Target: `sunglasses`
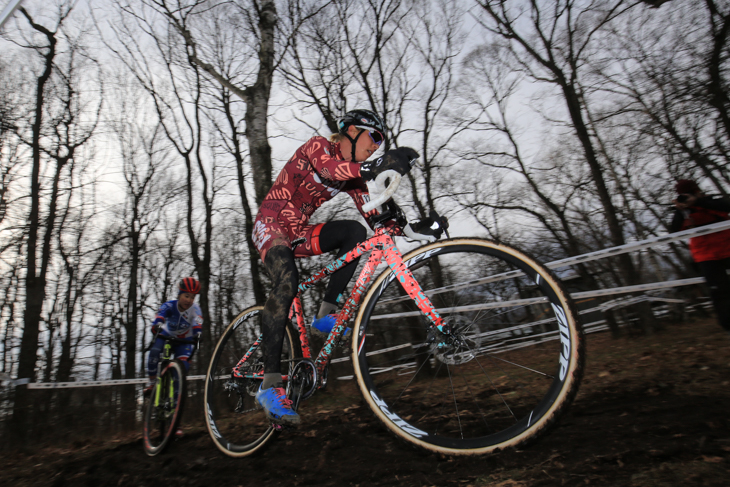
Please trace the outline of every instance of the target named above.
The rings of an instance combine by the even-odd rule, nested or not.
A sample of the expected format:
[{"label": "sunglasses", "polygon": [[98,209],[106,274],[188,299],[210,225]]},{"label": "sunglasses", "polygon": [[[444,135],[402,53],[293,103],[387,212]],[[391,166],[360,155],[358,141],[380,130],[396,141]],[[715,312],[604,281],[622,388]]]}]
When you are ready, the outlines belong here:
[{"label": "sunglasses", "polygon": [[379,147],[382,143],[384,139],[383,135],[378,131],[367,131],[368,134],[372,141]]}]

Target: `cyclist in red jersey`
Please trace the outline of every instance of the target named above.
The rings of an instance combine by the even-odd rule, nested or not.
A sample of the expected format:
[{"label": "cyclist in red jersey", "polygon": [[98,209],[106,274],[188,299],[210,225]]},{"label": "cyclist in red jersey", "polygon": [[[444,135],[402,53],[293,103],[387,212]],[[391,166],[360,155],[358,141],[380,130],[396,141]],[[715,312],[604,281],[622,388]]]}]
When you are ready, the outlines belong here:
[{"label": "cyclist in red jersey", "polygon": [[[403,147],[388,151],[378,159],[367,161],[384,141],[384,126],[382,120],[370,110],[352,110],[339,120],[339,132],[329,139],[319,136],[313,137],[298,149],[282,170],[262,203],[254,225],[253,239],[272,282],[272,290],[262,313],[264,368],[264,380],[256,397],[270,420],[279,424],[299,424],[300,418],[292,409],[282,384],[280,357],[288,314],[298,286],[298,272],[294,262],[295,258],[315,255],[336,250],[339,258],[367,237],[365,226],[351,219],[314,225],[308,223],[314,211],[341,191],[348,193],[365,219],[378,214],[376,210],[366,213],[361,208],[369,199],[366,183],[385,170],[392,169],[403,175],[411,169],[411,165],[419,156],[414,149]],[[334,317],[330,316],[337,308],[338,297],[344,290],[357,267],[357,262],[352,262],[332,275],[321,307],[312,327],[328,332],[334,323]]]}]

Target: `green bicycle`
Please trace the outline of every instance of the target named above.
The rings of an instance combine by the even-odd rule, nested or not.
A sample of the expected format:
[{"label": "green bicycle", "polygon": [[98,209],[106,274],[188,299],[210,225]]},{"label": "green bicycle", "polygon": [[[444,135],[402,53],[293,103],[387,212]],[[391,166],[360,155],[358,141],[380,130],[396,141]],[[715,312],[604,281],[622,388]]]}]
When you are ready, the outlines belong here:
[{"label": "green bicycle", "polygon": [[[189,341],[156,334],[147,350],[151,348],[157,338],[163,338],[165,342],[157,372],[157,379],[147,402],[144,417],[143,440],[145,452],[150,456],[154,456],[160,453],[165,449],[176,430],[182,413],[186,393],[185,384],[186,370],[184,364],[178,359],[174,359],[172,353],[172,345],[176,343],[189,345]],[[194,348],[190,355],[189,361],[197,348],[197,342],[193,342]]]}]

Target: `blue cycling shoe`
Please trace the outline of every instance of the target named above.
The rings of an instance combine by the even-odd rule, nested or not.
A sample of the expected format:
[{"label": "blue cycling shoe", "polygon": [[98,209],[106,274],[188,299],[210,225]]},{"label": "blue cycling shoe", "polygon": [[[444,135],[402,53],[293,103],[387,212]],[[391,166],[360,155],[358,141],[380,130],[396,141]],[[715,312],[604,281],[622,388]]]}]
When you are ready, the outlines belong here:
[{"label": "blue cycling shoe", "polygon": [[267,417],[274,423],[281,425],[296,425],[300,423],[300,417],[292,408],[292,401],[286,397],[286,392],[281,383],[266,389],[259,389],[256,395],[256,400],[262,407]]},{"label": "blue cycling shoe", "polygon": [[[318,319],[315,317],[311,326],[313,331],[317,330],[316,331],[326,335],[329,334],[336,324],[337,316],[336,314],[329,314]],[[348,336],[351,330],[349,327],[347,327],[343,336]]]}]

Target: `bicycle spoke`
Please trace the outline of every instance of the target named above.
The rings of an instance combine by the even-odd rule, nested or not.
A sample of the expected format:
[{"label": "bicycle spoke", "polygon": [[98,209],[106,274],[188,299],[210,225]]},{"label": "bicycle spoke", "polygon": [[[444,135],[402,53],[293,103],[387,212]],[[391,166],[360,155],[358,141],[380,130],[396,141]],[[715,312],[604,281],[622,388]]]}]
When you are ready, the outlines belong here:
[{"label": "bicycle spoke", "polygon": [[147,401],[144,419],[143,441],[145,452],[153,457],[163,451],[169,442],[177,427],[184,401],[185,387],[184,377],[185,375],[184,366],[176,359],[164,367],[161,376]]},{"label": "bicycle spoke", "polygon": [[[206,376],[205,399],[206,424],[217,447],[226,454],[235,457],[247,456],[259,450],[272,438],[275,431],[254,398],[263,378],[263,364],[260,343],[261,331],[260,314],[262,306],[250,308],[241,313],[227,328],[217,345]],[[282,353],[281,368],[283,377],[290,377],[295,364],[294,353],[296,347],[293,334],[287,329],[286,337]]]},{"label": "bicycle spoke", "polygon": [[[413,301],[405,299],[397,281],[384,276],[375,281],[360,317],[365,336],[361,353],[355,353],[356,375],[371,406],[393,431],[408,440],[437,451],[486,450],[519,435],[538,421],[553,420],[554,412],[566,396],[557,396],[563,387],[574,387],[578,380],[565,383],[565,359],[562,355],[566,331],[558,328],[554,305],[566,310],[565,295],[547,271],[532,263],[525,264],[511,253],[503,253],[490,243],[473,239],[461,239],[464,243],[445,243],[442,251],[434,251],[440,244],[435,244],[422,251],[425,257],[408,257],[418,264],[412,275],[443,318],[451,334],[434,339],[425,316]],[[574,372],[581,359],[578,349],[580,328],[570,314],[572,331],[570,365]]]}]

